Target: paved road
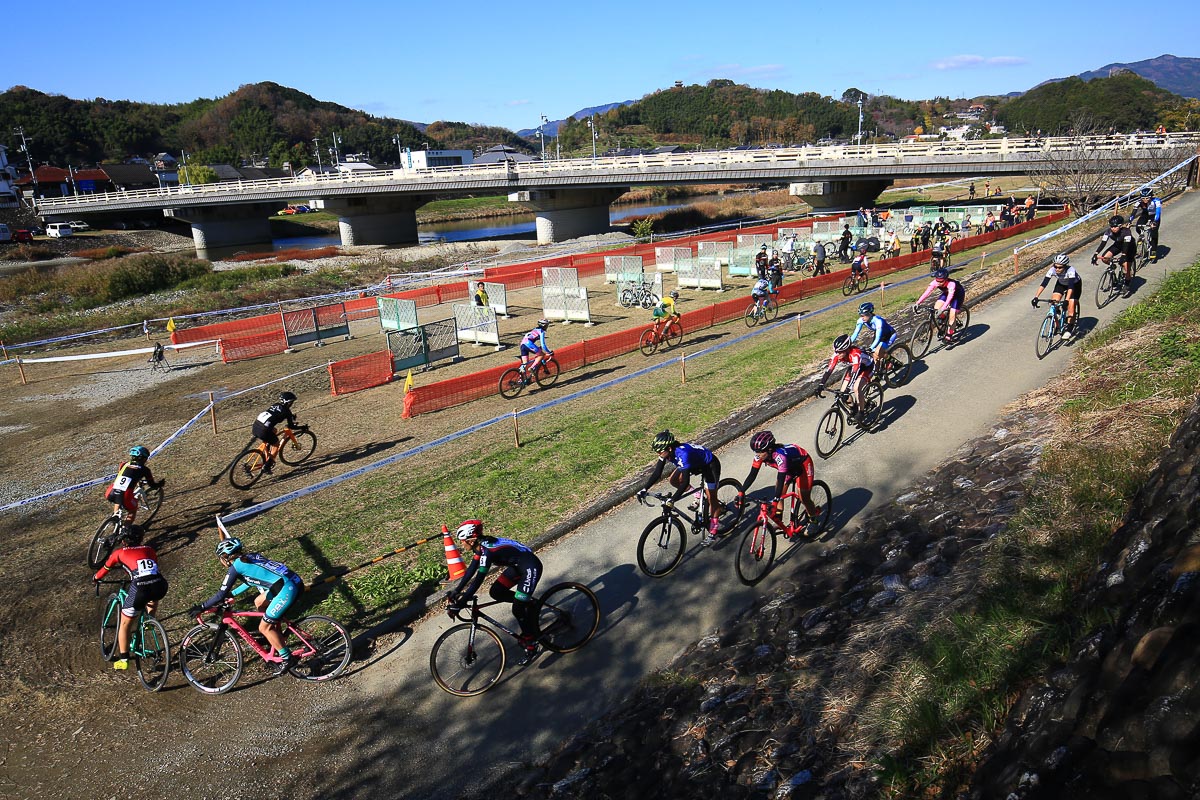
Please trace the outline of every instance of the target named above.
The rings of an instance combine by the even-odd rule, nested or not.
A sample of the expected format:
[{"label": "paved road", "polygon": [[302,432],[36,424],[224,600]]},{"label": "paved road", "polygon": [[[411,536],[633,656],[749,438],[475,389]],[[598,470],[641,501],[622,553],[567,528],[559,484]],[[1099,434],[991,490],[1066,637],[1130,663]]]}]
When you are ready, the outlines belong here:
[{"label": "paved road", "polygon": [[[387,795],[438,798],[454,797],[496,767],[546,751],[628,694],[645,674],[666,666],[675,655],[766,591],[782,572],[809,569],[819,545],[795,551],[754,591],[738,584],[733,571],[734,540],[708,552],[693,545],[677,571],[662,579],[648,579],[637,571],[634,553],[637,537],[654,512],[630,501],[545,551],[543,587],[565,578],[590,584],[601,600],[604,616],[598,637],[581,652],[564,656],[545,655],[528,668],[510,668],[503,683],[482,698],[459,700],[440,692],[431,681],[427,665],[431,643],[450,624],[443,616],[425,621],[355,679],[354,701],[334,719],[342,724],[315,725],[323,744],[313,747],[341,766],[338,777],[315,788],[345,796]],[[888,395],[884,429],[851,442],[827,461],[818,461],[818,475],[832,486],[837,506],[834,524],[845,530],[862,512],[903,491],[965,441],[987,430],[1003,405],[1041,385],[1068,365],[1070,346],[1038,361],[1032,343],[1044,312],[1029,308],[1036,277],[973,311],[968,339],[951,350],[931,352],[908,386]],[[1168,207],[1163,244],[1172,249],[1161,265],[1144,269],[1138,295],[1145,296],[1168,270],[1187,265],[1200,256],[1200,233],[1181,222],[1200,211],[1200,198],[1190,194]],[[830,401],[820,400],[800,405],[771,424],[778,438],[810,446],[818,419]],[[1118,300],[1098,312],[1093,301],[1097,269],[1085,266],[1084,331],[1105,323],[1132,300]],[[719,451],[726,475],[743,478],[750,458],[745,441]],[[1075,261],[1087,265],[1086,251],[1075,255]]]}]

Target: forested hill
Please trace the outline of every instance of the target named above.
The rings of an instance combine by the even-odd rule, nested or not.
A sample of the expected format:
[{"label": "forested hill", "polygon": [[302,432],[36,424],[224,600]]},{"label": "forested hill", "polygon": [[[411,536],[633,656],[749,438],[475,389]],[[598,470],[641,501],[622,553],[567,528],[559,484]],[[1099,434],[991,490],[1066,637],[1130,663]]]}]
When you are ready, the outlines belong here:
[{"label": "forested hill", "polygon": [[1087,80],[1111,76],[1117,70],[1128,70],[1152,81],[1159,86],[1187,98],[1200,99],[1200,58],[1181,57],[1165,54],[1156,58],[1130,63],[1114,63],[1089,72],[1081,73],[1078,77]]},{"label": "forested hill", "polygon": [[1200,101],[1180,97],[1135,74],[1125,72],[1110,77],[1088,80],[1075,77],[1041,85],[1020,96],[1003,102],[996,110],[996,118],[1015,132],[1042,130],[1047,133],[1060,133],[1083,122],[1104,130],[1113,127],[1120,131],[1151,129],[1162,123],[1172,130],[1183,130],[1190,110],[1192,119],[1200,119]]},{"label": "forested hill", "polygon": [[368,153],[378,161],[397,161],[398,149],[393,137],[399,137],[399,147],[466,149],[506,144],[531,152],[529,144],[507,129],[448,122],[433,123],[423,132],[405,121],[371,116],[272,82],[245,85],[226,97],[169,105],[99,99],[77,100],[16,86],[0,94],[0,118],[12,125],[20,125],[33,141],[32,150],[36,162],[61,166],[123,161],[131,156],[186,152],[200,163],[240,164],[250,159],[265,160],[277,167],[288,160],[295,168],[316,162],[314,139],[319,139],[323,160],[335,132],[340,139],[339,153]]}]

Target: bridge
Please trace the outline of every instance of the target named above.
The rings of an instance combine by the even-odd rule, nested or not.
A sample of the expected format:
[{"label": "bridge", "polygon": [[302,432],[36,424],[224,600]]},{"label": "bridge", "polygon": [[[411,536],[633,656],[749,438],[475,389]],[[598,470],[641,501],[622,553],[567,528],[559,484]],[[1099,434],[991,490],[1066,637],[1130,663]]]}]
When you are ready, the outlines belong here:
[{"label": "bridge", "polygon": [[1097,158],[1118,160],[1128,171],[1162,171],[1166,154],[1198,146],[1200,133],[1157,135],[1029,138],[688,152],[672,154],[505,163],[421,169],[383,169],[292,178],[219,183],[37,199],[37,212],[47,221],[63,221],[87,215],[110,218],[153,211],[190,223],[197,249],[271,241],[269,219],[285,202],[306,202],[337,215],[343,246],[417,242],[416,209],[434,199],[470,194],[503,194],[535,213],[538,243],[559,241],[608,230],[608,205],[634,186],[789,183],[791,192],[818,209],[866,207],[897,178],[946,179],[1029,174],[1044,170],[1049,159],[1095,163]]}]

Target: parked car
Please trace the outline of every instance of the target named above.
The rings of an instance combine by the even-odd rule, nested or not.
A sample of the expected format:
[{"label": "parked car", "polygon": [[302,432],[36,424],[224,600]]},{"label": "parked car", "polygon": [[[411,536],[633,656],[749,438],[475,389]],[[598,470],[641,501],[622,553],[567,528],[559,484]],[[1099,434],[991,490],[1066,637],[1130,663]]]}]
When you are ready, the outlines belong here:
[{"label": "parked car", "polygon": [[89,224],[80,220],[75,220],[68,223],[74,232],[85,232],[91,229]]},{"label": "parked car", "polygon": [[18,229],[12,232],[12,242],[33,242],[33,234],[27,229]]},{"label": "parked car", "polygon": [[8,226],[4,224],[0,224],[0,242],[8,242],[12,240],[12,235]]},{"label": "parked car", "polygon": [[299,214],[309,213],[315,210],[305,205],[297,205],[292,207],[294,209],[294,213]]},{"label": "parked car", "polygon": [[62,238],[73,235],[74,231],[70,223],[62,222],[56,222],[47,224],[47,235],[51,238]]},{"label": "parked car", "polygon": [[277,216],[289,215],[293,215],[297,213],[296,209],[290,206],[277,212]]}]

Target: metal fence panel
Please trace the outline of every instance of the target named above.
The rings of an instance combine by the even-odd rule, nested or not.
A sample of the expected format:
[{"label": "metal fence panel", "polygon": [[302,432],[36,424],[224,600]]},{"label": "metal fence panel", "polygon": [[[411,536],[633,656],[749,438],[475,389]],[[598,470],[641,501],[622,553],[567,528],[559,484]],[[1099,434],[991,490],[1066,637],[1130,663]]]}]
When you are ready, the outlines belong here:
[{"label": "metal fence panel", "polygon": [[579,287],[577,270],[573,268],[551,267],[546,268],[542,268],[543,285],[554,288],[575,288]]},{"label": "metal fence panel", "polygon": [[690,247],[655,247],[655,254],[656,269],[661,272],[668,271],[674,271],[676,261],[692,258],[694,253]]},{"label": "metal fence panel", "polygon": [[380,322],[382,330],[410,330],[418,327],[417,312],[417,306],[415,300],[380,296],[377,300]]},{"label": "metal fence panel", "polygon": [[482,307],[471,304],[455,304],[453,308],[458,340],[479,344],[484,343],[499,346],[499,336],[497,318],[494,310],[490,307]]},{"label": "metal fence panel", "polygon": [[604,256],[606,283],[614,283],[621,279],[621,276],[640,274],[644,273],[644,263],[641,256]]}]

